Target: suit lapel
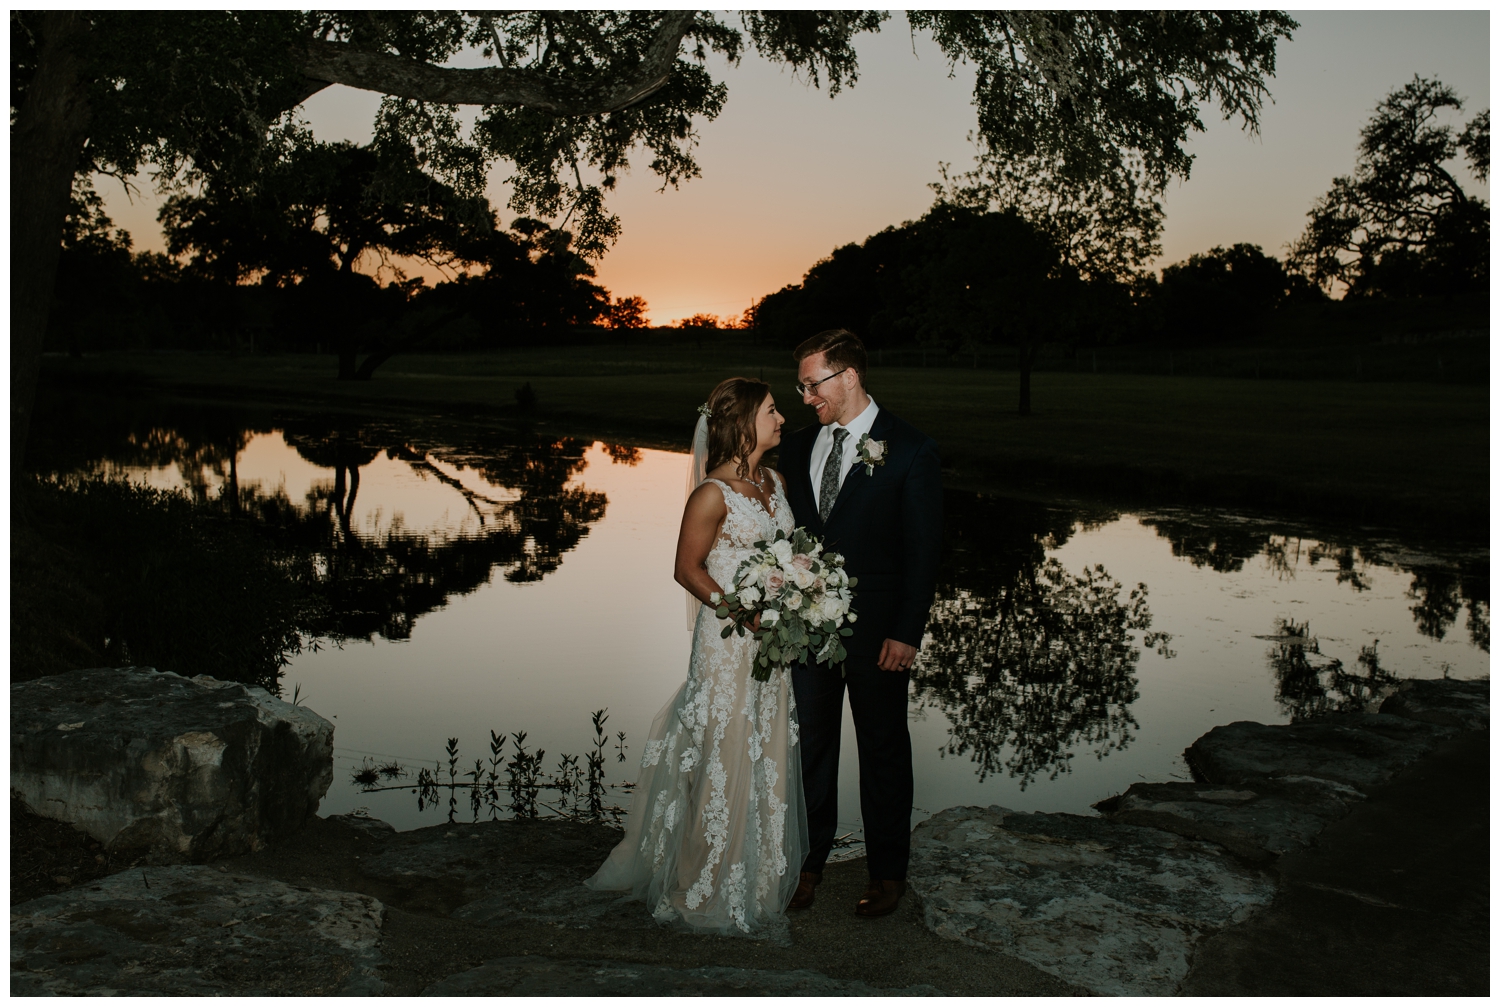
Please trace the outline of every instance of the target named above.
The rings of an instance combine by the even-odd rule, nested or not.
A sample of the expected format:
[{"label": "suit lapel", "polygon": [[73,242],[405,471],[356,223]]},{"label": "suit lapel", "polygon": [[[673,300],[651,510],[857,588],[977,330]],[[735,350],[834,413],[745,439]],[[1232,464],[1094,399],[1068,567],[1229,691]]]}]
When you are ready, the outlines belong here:
[{"label": "suit lapel", "polygon": [[809,470],[812,445],[820,428],[814,427],[797,431],[792,436],[793,440],[787,453],[788,470],[783,473],[788,482],[789,498],[794,514],[805,514],[811,517],[804,523],[811,527],[815,524],[821,525],[813,492]]},{"label": "suit lapel", "polygon": [[[825,524],[831,524],[841,511],[848,506],[848,501],[858,497],[873,477],[865,472],[863,463],[858,462],[857,455],[855,463],[850,469],[841,486],[833,507]],[[878,413],[869,433],[872,440],[886,440],[894,424],[891,415],[883,407]],[[847,449],[851,451],[857,450],[857,442]]]}]

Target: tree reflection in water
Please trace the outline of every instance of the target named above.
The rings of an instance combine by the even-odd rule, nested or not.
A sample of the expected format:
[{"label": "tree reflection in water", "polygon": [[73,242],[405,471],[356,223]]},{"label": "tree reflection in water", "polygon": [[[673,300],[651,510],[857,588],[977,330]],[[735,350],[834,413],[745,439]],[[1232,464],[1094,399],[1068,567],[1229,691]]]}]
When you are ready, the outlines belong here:
[{"label": "tree reflection in water", "polygon": [[1465,627],[1471,644],[1489,652],[1489,579],[1487,558],[1465,554],[1446,560],[1426,555],[1407,557],[1403,550],[1377,540],[1351,541],[1344,535],[1305,543],[1301,537],[1278,532],[1273,523],[1208,511],[1190,513],[1172,512],[1142,516],[1140,522],[1170,542],[1173,555],[1221,573],[1233,573],[1243,569],[1245,562],[1260,555],[1278,579],[1293,580],[1301,563],[1312,569],[1327,560],[1334,565],[1336,583],[1360,592],[1370,589],[1368,571],[1371,566],[1391,567],[1412,577],[1406,596],[1412,601],[1411,612],[1419,634],[1441,641],[1455,624],[1461,611],[1466,611]]},{"label": "tree reflection in water", "polygon": [[[329,637],[407,639],[418,618],[488,583],[495,569],[515,584],[538,581],[561,566],[563,554],[576,547],[606,512],[605,494],[566,484],[583,469],[590,440],[511,437],[497,434],[467,439],[456,447],[449,444],[422,447],[378,425],[332,426],[289,422],[282,436],[307,461],[334,471],[333,485],[315,488],[304,507],[281,498],[260,496],[250,501],[263,521],[279,523],[316,562],[314,574],[328,602],[327,623],[316,629]],[[398,523],[382,529],[363,530],[352,522],[360,481],[359,470],[380,455],[406,463],[419,477],[439,482],[460,495],[477,518],[478,532],[463,534],[405,528]],[[473,470],[492,491],[479,491],[445,469]]]},{"label": "tree reflection in water", "polygon": [[1364,712],[1385,694],[1385,690],[1400,681],[1400,676],[1381,666],[1378,651],[1378,639],[1361,649],[1356,659],[1357,670],[1346,669],[1341,661],[1321,654],[1317,638],[1311,635],[1307,623],[1298,624],[1288,620],[1278,620],[1273,635],[1260,638],[1274,642],[1267,652],[1267,662],[1275,677],[1277,703],[1294,724],[1330,713]]},{"label": "tree reflection in water", "polygon": [[[1123,587],[1098,565],[1074,575],[1045,553],[1067,540],[1080,516],[1018,504],[949,495],[948,552],[913,686],[918,709],[941,708],[952,726],[944,754],[970,755],[982,780],[1004,769],[1024,789],[1041,774],[1053,779],[1066,772],[1076,751],[1087,746],[1099,759],[1130,744],[1136,724],[1128,707],[1138,697],[1135,673],[1140,652],[1132,634],[1152,624],[1143,583],[1122,597]],[[1169,656],[1167,634],[1145,633],[1145,643]]]},{"label": "tree reflection in water", "polygon": [[[408,639],[418,618],[487,583],[497,568],[511,583],[537,582],[556,569],[606,512],[605,494],[567,484],[583,470],[592,441],[492,431],[465,430],[407,422],[400,425],[343,418],[245,419],[243,413],[181,406],[118,404],[115,409],[67,418],[76,437],[49,443],[42,468],[58,472],[96,470],[101,462],[124,468],[177,468],[189,497],[239,519],[258,522],[291,547],[324,603],[309,633],[334,639]],[[363,470],[381,455],[405,463],[419,478],[436,481],[460,495],[475,516],[478,530],[468,533],[406,528],[398,521],[381,528],[361,528],[355,518]],[[238,457],[254,435],[277,430],[302,459],[332,474],[300,501],[238,481]],[[614,464],[638,463],[638,448],[606,448]],[[463,479],[464,469],[480,478]]]}]

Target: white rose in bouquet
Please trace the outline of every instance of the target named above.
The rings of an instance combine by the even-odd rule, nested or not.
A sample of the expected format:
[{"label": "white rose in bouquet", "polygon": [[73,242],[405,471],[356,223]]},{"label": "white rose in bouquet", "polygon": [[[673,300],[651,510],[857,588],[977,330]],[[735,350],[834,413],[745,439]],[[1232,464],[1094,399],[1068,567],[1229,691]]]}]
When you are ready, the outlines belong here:
[{"label": "white rose in bouquet", "polygon": [[[752,674],[757,681],[767,681],[774,670],[786,671],[794,663],[842,664],[847,655],[842,641],[854,632],[844,624],[854,621],[851,590],[858,583],[843,572],[843,557],[836,553],[824,553],[820,542],[801,527],[789,534],[778,530],[773,540],[755,543],[757,552],[742,562],[735,575],[734,589],[715,599],[717,617],[727,620],[731,612],[756,612],[760,615],[759,628],[752,631],[758,643]],[[748,632],[744,619],[724,626],[722,636]]]}]

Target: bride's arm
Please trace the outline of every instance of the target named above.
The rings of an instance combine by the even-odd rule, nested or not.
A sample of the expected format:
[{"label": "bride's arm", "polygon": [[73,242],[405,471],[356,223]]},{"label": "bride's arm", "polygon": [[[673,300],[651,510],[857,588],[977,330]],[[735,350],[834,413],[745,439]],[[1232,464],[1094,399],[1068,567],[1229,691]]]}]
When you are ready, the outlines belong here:
[{"label": "bride's arm", "polygon": [[705,564],[728,510],[721,488],[710,482],[704,482],[689,496],[684,512],[677,545],[674,577],[679,584],[705,604],[710,604],[710,594],[725,590],[708,574]]}]

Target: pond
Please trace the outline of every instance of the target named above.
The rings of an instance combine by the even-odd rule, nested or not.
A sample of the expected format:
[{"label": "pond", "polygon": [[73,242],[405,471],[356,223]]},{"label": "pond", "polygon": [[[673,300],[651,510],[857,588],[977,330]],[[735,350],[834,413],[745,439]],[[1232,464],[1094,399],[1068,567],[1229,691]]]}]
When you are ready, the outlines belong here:
[{"label": "pond", "polygon": [[[335,723],[336,771],[322,814],[364,809],[404,830],[441,822],[447,806],[420,810],[410,789],[367,794],[353,780],[357,768],[394,761],[412,769],[447,764],[445,742],[456,737],[460,773],[489,753],[491,734],[519,734],[549,773],[563,753],[581,757],[593,736],[590,713],[607,709],[609,777],[628,782],[651,721],[685,675],[689,648],[683,593],[670,577],[687,461],[682,454],[530,432],[507,432],[428,420],[378,420],[159,403],[105,407],[96,402],[67,419],[68,435],[43,438],[44,471],[119,476],[221,503],[252,520],[258,508],[294,513],[320,531],[313,548],[340,641],[297,656],[285,670],[283,691]],[[1436,547],[1368,529],[1317,526],[1208,509],[1122,509],[1095,503],[1049,504],[953,491],[946,493],[945,554],[932,623],[910,690],[918,817],[962,803],[1076,813],[1140,780],[1188,779],[1182,750],[1207,729],[1237,720],[1283,723],[1326,710],[1362,709],[1399,678],[1488,675],[1488,556],[1484,547]],[[860,833],[853,728],[845,724],[840,831]]]}]

